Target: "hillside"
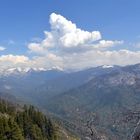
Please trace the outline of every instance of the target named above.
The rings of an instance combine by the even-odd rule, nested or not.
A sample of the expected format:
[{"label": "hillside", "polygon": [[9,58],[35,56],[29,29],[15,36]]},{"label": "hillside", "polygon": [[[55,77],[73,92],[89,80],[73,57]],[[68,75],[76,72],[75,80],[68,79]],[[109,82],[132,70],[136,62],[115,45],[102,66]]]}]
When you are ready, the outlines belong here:
[{"label": "hillside", "polygon": [[[132,112],[139,112],[140,102],[139,104],[140,96],[140,64],[136,65],[123,67],[114,71],[93,77],[94,78],[81,86],[65,92],[58,96],[56,96],[46,104],[48,110],[61,117],[74,124],[75,131],[81,135],[90,137],[90,130],[88,130],[88,122],[93,122],[89,124],[94,128],[96,134],[97,134],[101,137],[105,137],[105,139],[110,140],[108,139],[119,140],[121,139],[126,140],[131,139],[131,134],[132,136],[133,131],[139,120],[140,115],[134,116]],[[125,114],[131,114],[132,122],[124,123]],[[71,125],[67,126],[70,127]]]},{"label": "hillside", "polygon": [[28,106],[24,105],[24,106],[22,109],[19,105],[13,104],[2,99],[0,99],[0,139],[3,140],[64,140],[77,140],[68,133],[61,127],[57,125],[57,124],[53,122],[42,113],[38,110],[36,109],[32,106]]}]

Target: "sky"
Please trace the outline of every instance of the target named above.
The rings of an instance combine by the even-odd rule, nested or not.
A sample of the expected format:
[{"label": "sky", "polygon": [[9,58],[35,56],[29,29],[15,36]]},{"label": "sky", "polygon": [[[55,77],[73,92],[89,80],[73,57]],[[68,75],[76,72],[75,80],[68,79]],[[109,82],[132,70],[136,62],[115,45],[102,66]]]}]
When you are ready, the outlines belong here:
[{"label": "sky", "polygon": [[0,67],[4,69],[17,67],[28,68],[42,68],[49,69],[53,68],[70,69],[78,70],[101,65],[124,65],[140,63],[140,15],[139,17],[140,10],[139,6],[140,2],[139,0],[105,0],[107,1],[99,0],[64,0],[58,1],[54,0],[48,1],[50,0],[0,0]]}]

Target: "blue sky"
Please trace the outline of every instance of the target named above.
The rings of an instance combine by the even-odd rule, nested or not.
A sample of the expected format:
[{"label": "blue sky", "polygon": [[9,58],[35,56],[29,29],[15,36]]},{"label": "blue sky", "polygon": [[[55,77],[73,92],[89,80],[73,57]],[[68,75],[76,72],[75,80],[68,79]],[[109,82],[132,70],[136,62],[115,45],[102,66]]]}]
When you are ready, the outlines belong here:
[{"label": "blue sky", "polygon": [[6,47],[6,51],[0,51],[0,55],[10,55],[8,54],[17,55],[24,55],[29,57],[34,55],[28,52],[28,44],[33,41],[34,38],[39,38],[44,39],[44,31],[51,31],[50,26],[49,19],[51,14],[54,13],[58,14],[62,16],[76,24],[78,28],[89,32],[99,30],[104,40],[123,40],[124,43],[115,47],[107,49],[110,50],[114,50],[127,49],[133,51],[139,51],[140,33],[140,27],[139,29],[140,21],[140,15],[139,17],[140,10],[139,5],[140,7],[140,0],[104,0],[106,1],[100,0],[64,0],[58,1],[54,0],[48,1],[50,0],[1,0],[0,3],[0,46]]},{"label": "blue sky", "polygon": [[42,31],[50,29],[48,19],[49,19],[49,15],[53,12],[60,14],[74,22],[79,27],[86,30],[97,30],[101,31],[105,38],[114,39],[122,39],[128,41],[135,41],[140,33],[140,29],[139,27],[140,23],[140,19],[139,15],[140,11],[139,4],[140,6],[140,0],[107,0],[103,2],[103,0],[64,0],[58,1],[54,0],[48,1],[50,0],[11,0],[13,1],[5,0],[0,0],[0,16],[1,20],[0,25],[0,31],[1,33],[0,42],[6,42],[6,40],[14,40],[20,42],[24,42],[28,41],[33,37],[42,37],[44,36]]}]

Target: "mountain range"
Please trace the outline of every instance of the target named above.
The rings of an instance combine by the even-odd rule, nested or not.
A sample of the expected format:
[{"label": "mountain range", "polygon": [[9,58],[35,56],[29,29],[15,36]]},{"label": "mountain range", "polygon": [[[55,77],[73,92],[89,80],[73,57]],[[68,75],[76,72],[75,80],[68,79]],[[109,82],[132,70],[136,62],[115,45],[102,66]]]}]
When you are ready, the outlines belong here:
[{"label": "mountain range", "polygon": [[[31,69],[25,70],[17,69],[7,70],[3,73],[1,71],[0,78],[0,92],[14,97],[18,100],[23,100],[24,102],[33,104],[37,106],[46,112],[48,111],[55,119],[59,121],[63,124],[65,128],[72,132],[79,137],[84,140],[94,139],[103,140],[130,140],[135,137],[136,134],[134,132],[137,128],[137,124],[139,120],[140,114],[140,75],[140,63],[135,65],[130,65],[122,67],[120,66],[102,66],[96,67],[74,72],[59,70],[61,69],[44,70],[46,69]],[[129,117],[130,119],[126,119]]]}]

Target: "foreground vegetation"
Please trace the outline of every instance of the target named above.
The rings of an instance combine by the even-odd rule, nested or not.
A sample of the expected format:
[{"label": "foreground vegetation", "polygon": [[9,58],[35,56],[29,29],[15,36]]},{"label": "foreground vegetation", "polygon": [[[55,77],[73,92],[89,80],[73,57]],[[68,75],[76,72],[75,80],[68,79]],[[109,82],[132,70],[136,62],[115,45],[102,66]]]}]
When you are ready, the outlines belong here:
[{"label": "foreground vegetation", "polygon": [[[42,113],[38,110],[36,109],[32,106],[26,106],[26,105],[22,108],[18,106],[16,106],[8,102],[1,99],[0,100],[0,140],[57,140],[61,138],[62,140],[64,137],[64,135],[60,133],[63,130],[56,130],[59,129],[55,124]],[[66,139],[72,140],[73,138],[68,136],[66,133]]]}]

